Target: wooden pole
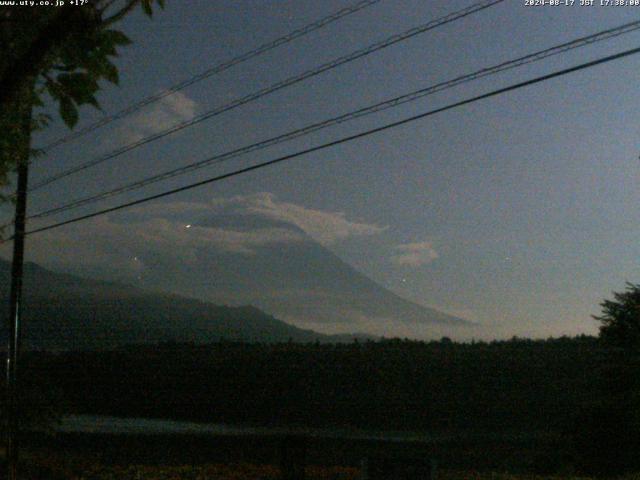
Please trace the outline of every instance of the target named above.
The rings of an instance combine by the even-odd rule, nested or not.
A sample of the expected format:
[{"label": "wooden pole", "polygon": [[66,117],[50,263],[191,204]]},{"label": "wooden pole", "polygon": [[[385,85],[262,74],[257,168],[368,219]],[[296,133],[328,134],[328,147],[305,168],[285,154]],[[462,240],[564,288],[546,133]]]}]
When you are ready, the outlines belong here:
[{"label": "wooden pole", "polygon": [[30,100],[31,89],[28,96],[24,96],[27,100],[22,108],[18,107],[18,111],[22,113],[22,135],[18,135],[15,141],[20,142],[17,149],[17,185],[16,190],[12,263],[9,314],[9,335],[7,348],[6,371],[6,393],[7,437],[6,449],[7,465],[7,480],[18,480],[18,458],[20,429],[19,390],[18,364],[20,356],[21,330],[22,288],[27,198],[29,157],[30,153],[31,115],[32,104]]},{"label": "wooden pole", "polygon": [[9,334],[7,354],[6,376],[7,434],[7,454],[8,480],[16,480],[18,467],[19,428],[18,381],[18,364],[20,348],[21,326],[21,302],[24,250],[25,215],[26,209],[26,195],[28,172],[28,162],[22,162],[18,167],[18,180],[14,227],[14,237],[11,279],[9,327]]}]

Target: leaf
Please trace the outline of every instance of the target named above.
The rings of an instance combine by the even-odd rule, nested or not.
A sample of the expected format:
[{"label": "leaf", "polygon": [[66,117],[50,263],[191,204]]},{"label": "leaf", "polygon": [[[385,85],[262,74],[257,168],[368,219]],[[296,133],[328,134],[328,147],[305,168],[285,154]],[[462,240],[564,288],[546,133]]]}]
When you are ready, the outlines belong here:
[{"label": "leaf", "polygon": [[57,100],[61,100],[59,99],[64,96],[62,90],[61,92],[61,87],[57,82],[53,81],[47,81],[45,85],[47,90],[52,98]]},{"label": "leaf", "polygon": [[94,96],[94,93],[98,91],[99,87],[94,75],[82,72],[77,72],[75,73],[58,75],[57,80],[60,84],[64,93],[72,98],[76,103],[81,104],[89,103],[92,104],[96,103]]},{"label": "leaf", "polygon": [[103,77],[110,82],[117,85],[119,84],[119,73],[116,66],[107,60],[103,65],[102,72],[101,72]]},{"label": "leaf", "polygon": [[78,112],[76,107],[69,97],[62,97],[60,100],[59,111],[61,117],[65,123],[69,128],[73,128],[77,124],[78,118]]},{"label": "leaf", "polygon": [[151,17],[153,12],[152,9],[151,4],[151,0],[142,0],[141,4],[144,12],[146,14],[150,17]]},{"label": "leaf", "polygon": [[83,72],[75,72],[71,73],[62,73],[58,75],[56,79],[64,88],[78,90],[85,89],[88,84],[91,83],[91,77],[87,73]]},{"label": "leaf", "polygon": [[129,45],[133,42],[122,32],[117,30],[104,30],[102,33],[102,41],[114,45],[120,45],[124,46]]},{"label": "leaf", "polygon": [[98,110],[102,110],[102,109],[99,103],[95,97],[96,96],[90,95],[92,96],[88,97],[86,103],[90,104]]},{"label": "leaf", "polygon": [[84,64],[84,67],[91,76],[97,80],[103,78],[112,83],[117,85],[119,82],[119,74],[116,66],[111,62],[107,56],[95,54],[90,56]]},{"label": "leaf", "polygon": [[40,94],[41,96],[42,91],[34,93],[34,94],[32,102],[33,102],[33,106],[38,107],[44,107],[44,103],[42,100]]}]

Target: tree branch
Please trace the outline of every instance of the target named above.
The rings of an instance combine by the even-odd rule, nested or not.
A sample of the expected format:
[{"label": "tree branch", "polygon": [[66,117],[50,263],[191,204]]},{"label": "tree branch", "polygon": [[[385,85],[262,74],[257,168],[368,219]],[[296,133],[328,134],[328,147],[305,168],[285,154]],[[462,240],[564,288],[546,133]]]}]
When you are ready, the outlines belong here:
[{"label": "tree branch", "polygon": [[120,20],[125,16],[138,4],[140,0],[128,0],[127,4],[117,12],[102,21],[103,26],[106,27]]},{"label": "tree branch", "polygon": [[113,5],[117,0],[106,0],[106,1],[103,6],[102,4],[98,5],[99,12],[101,16],[105,13],[105,11]]},{"label": "tree branch", "polygon": [[50,53],[61,45],[80,28],[85,27],[87,18],[81,11],[85,9],[59,9],[45,27],[23,55],[18,58],[11,66],[10,71],[5,73],[0,79],[0,109],[4,110],[16,96],[26,79],[37,77],[45,68],[46,60]]}]

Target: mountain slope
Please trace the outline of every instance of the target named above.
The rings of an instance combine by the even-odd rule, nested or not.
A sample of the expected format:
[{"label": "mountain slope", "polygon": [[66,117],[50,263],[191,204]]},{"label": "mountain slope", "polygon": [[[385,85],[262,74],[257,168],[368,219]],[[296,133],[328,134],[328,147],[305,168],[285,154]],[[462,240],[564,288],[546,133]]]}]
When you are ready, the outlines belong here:
[{"label": "mountain slope", "polygon": [[186,262],[180,258],[149,254],[141,256],[144,266],[140,279],[140,285],[225,304],[252,304],[288,322],[324,331],[365,331],[379,335],[398,335],[398,331],[420,331],[417,336],[438,338],[456,328],[466,328],[472,323],[405,299],[384,288],[346,263],[293,224],[254,214],[210,215],[192,224],[194,230],[215,232],[220,235],[252,235],[258,238],[275,237],[288,239],[251,246],[251,251],[234,251],[214,245],[199,247],[193,254],[194,259]]},{"label": "mountain slope", "polygon": [[[23,322],[23,339],[25,347],[39,349],[103,349],[131,343],[153,343],[165,341],[191,341],[199,343],[216,341],[220,339],[268,342],[279,342],[291,339],[298,342],[321,341],[350,341],[350,336],[329,336],[298,328],[281,321],[251,306],[227,307],[165,293],[156,293],[117,283],[92,280],[53,272],[32,263],[25,264]],[[5,306],[1,315],[3,341],[6,337],[7,302],[9,294],[10,264],[0,260],[0,295]]]}]

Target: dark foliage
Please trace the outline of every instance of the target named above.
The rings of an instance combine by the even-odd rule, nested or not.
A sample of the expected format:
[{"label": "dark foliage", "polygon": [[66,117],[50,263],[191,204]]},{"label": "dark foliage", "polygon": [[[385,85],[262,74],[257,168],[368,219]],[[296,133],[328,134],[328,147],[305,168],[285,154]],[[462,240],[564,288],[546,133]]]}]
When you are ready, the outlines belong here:
[{"label": "dark foliage", "polygon": [[[26,356],[27,376],[45,377],[64,392],[64,412],[273,426],[294,425],[392,430],[423,431],[456,439],[438,455],[457,452],[450,461],[472,467],[485,464],[492,448],[498,448],[509,462],[500,468],[549,473],[568,467],[590,474],[611,475],[639,468],[637,457],[639,423],[637,413],[637,382],[638,362],[591,336],[542,340],[513,339],[509,341],[463,344],[445,341],[423,342],[393,339],[376,342],[354,342],[349,344],[291,343],[265,344],[224,341],[212,344],[174,343],[135,346],[100,352],[31,353]],[[478,434],[486,439],[500,439],[500,444],[477,440]]]},{"label": "dark foliage", "polygon": [[593,373],[594,394],[588,401],[583,403],[582,412],[577,421],[574,434],[578,465],[585,472],[597,474],[619,474],[640,469],[640,457],[637,453],[640,448],[640,286],[628,283],[626,292],[614,293],[614,300],[605,300],[602,304],[602,315],[593,317],[601,323],[599,339],[603,345],[602,354],[596,368]]},{"label": "dark foliage", "polygon": [[640,348],[640,284],[627,283],[627,289],[623,292],[613,292],[614,300],[606,300],[601,304],[602,310],[602,315],[593,317],[601,323],[600,332],[600,338],[609,345],[627,350],[636,351]]},{"label": "dark foliage", "polygon": [[108,352],[32,354],[28,357],[31,370],[47,376],[63,389],[71,412],[182,419],[202,421],[270,425],[294,424],[439,431],[472,430],[507,432],[564,430],[587,392],[590,376],[597,364],[599,351],[595,339],[585,338],[542,341],[519,341],[468,344],[428,343],[396,340],[333,345],[284,343],[272,345],[223,342],[211,345],[170,344],[134,347]]},{"label": "dark foliage", "polygon": [[[100,88],[99,82],[104,80],[117,84],[119,79],[118,71],[113,62],[119,48],[130,43],[125,35],[112,27],[136,6],[140,4],[147,15],[151,15],[153,0],[94,0],[80,6],[67,5],[59,8],[5,8],[0,10],[0,43],[3,47],[0,51],[0,188],[9,184],[9,176],[19,162],[23,162],[37,152],[30,150],[30,132],[43,127],[49,122],[49,116],[41,111],[33,113],[32,109],[44,106],[43,99],[46,94],[58,105],[59,115],[67,126],[74,127],[79,119],[78,107],[87,104],[99,107],[96,95]],[[162,8],[165,0],[156,0]],[[0,196],[0,200],[7,200],[8,196]]]}]

